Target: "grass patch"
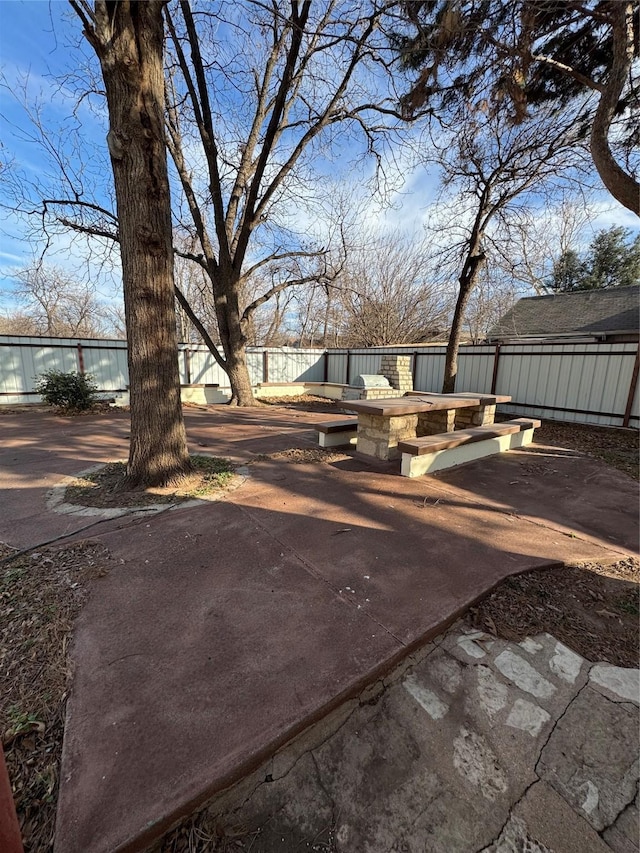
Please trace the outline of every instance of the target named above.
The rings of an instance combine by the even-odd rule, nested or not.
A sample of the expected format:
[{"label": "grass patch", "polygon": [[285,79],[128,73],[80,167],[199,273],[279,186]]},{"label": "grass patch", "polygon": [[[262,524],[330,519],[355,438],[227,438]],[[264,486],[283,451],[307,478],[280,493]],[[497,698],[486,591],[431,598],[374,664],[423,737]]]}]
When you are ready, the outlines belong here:
[{"label": "grass patch", "polygon": [[181,503],[196,498],[208,498],[231,486],[235,476],[235,465],[227,459],[202,455],[192,455],[191,459],[193,470],[175,483],[162,487],[151,487],[144,489],[126,489],[126,463],[120,462],[108,463],[96,471],[78,478],[68,486],[65,492],[65,502],[88,507],[112,508],[146,506]]}]

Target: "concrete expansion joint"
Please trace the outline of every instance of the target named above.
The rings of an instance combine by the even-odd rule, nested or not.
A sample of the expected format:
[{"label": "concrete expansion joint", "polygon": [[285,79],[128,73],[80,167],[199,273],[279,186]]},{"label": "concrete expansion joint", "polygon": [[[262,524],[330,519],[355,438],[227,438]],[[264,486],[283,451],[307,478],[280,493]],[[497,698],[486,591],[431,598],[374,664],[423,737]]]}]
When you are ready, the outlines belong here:
[{"label": "concrete expansion joint", "polygon": [[374,618],[370,612],[360,608],[356,602],[341,594],[341,590],[324,576],[323,572],[310,561],[283,540],[277,537],[269,527],[254,517],[248,509],[240,504],[236,504],[239,510],[250,518],[253,523],[260,527],[264,534],[281,547],[283,552],[287,552],[298,560],[311,575],[325,585],[335,595],[340,596],[341,600],[354,609],[359,610],[365,615],[382,631],[392,638],[401,646],[405,645],[401,638],[394,633],[380,621]]}]

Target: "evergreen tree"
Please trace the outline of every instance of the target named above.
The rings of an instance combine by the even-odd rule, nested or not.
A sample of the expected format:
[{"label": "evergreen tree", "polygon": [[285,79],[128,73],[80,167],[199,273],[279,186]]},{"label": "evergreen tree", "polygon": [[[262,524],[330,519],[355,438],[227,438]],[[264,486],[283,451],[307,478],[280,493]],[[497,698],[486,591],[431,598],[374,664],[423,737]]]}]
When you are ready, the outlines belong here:
[{"label": "evergreen tree", "polygon": [[584,259],[575,250],[569,249],[562,253],[554,263],[552,273],[547,285],[550,290],[557,293],[631,286],[640,284],[640,235],[631,240],[632,230],[619,226],[613,226],[608,229],[603,229],[596,233]]},{"label": "evergreen tree", "polygon": [[558,259],[553,263],[553,270],[548,285],[549,289],[556,293],[583,289],[582,285],[587,275],[587,268],[584,262],[580,258],[577,252],[571,248],[562,253]]},{"label": "evergreen tree", "polygon": [[631,231],[620,226],[615,226],[605,230],[598,231],[591,244],[588,255],[588,264],[589,272],[583,289],[598,289],[633,285],[640,283],[640,234],[630,243]]},{"label": "evergreen tree", "polygon": [[391,36],[406,67],[419,72],[402,102],[408,116],[426,104],[437,113],[480,103],[487,108],[510,112],[514,121],[523,122],[543,104],[565,105],[572,100],[585,111],[579,126],[589,138],[592,160],[607,190],[622,204],[640,216],[637,104],[638,100],[637,49],[639,34],[639,0],[416,0],[401,2],[406,24]]}]

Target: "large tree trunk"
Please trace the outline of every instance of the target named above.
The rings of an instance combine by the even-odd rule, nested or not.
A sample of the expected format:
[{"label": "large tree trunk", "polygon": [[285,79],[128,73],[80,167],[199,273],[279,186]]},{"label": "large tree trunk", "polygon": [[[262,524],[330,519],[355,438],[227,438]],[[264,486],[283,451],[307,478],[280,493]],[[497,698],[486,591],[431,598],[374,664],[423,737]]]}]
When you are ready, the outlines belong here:
[{"label": "large tree trunk", "polygon": [[[245,406],[252,406],[256,405],[249,375],[246,356],[247,328],[250,321],[239,319],[238,284],[233,278],[224,290],[219,286],[214,292],[214,297],[218,327],[222,348],[222,354],[187,300],[178,287],[175,288],[175,295],[180,305],[196,329],[216,361],[229,377],[232,393],[230,405]],[[230,312],[228,305],[233,306]]]},{"label": "large tree trunk", "polygon": [[469,299],[477,281],[478,275],[485,258],[483,254],[476,254],[468,257],[459,280],[459,293],[454,313],[446,354],[442,393],[454,393],[458,369],[458,357],[464,318]]},{"label": "large tree trunk", "polygon": [[219,334],[225,357],[225,369],[229,378],[232,393],[230,405],[237,406],[256,406],[246,359],[246,339],[240,307],[238,283],[231,273],[226,276],[220,272],[214,295]]},{"label": "large tree trunk", "polygon": [[163,26],[162,9],[165,0],[95,2],[95,28],[86,34],[100,58],[108,103],[110,126],[108,140],[116,193],[128,346],[131,416],[131,441],[128,468],[128,484],[135,486],[165,484],[189,470],[190,465],[181,406],[174,297],[172,225],[164,130]]},{"label": "large tree trunk", "polygon": [[590,148],[594,164],[604,185],[619,202],[637,215],[640,215],[640,185],[620,167],[614,158],[609,143],[610,128],[633,62],[634,50],[633,4],[629,2],[609,3],[609,12],[612,16],[613,46],[613,54],[612,65],[604,89],[601,94],[592,126],[590,140]]}]

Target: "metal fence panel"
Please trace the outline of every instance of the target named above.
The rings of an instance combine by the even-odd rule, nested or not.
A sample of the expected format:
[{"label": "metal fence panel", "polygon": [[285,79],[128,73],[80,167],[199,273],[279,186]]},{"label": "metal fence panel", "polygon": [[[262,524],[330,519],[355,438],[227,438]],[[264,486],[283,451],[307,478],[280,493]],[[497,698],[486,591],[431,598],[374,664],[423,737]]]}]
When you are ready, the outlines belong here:
[{"label": "metal fence panel", "polygon": [[[546,344],[522,344],[501,347],[498,375],[497,392],[512,395],[512,402],[502,408],[506,411],[539,417],[608,426],[622,426],[631,384],[637,347],[636,343],[580,343],[545,345]],[[638,426],[638,400],[634,399],[630,424]]]},{"label": "metal fence panel", "polygon": [[414,389],[429,392],[440,392],[442,387],[446,353],[446,348],[442,347],[429,347],[421,350],[417,350],[415,355],[416,363],[414,373]]},{"label": "metal fence panel", "polygon": [[100,389],[104,391],[124,391],[129,383],[126,345],[122,341],[122,346],[109,349],[93,344],[81,347],[82,356],[85,372],[90,374]]},{"label": "metal fence panel", "polygon": [[[637,343],[565,343],[550,344],[526,343],[495,346],[463,346],[460,353],[457,391],[490,391],[495,363],[498,357],[495,392],[512,396],[512,403],[501,407],[504,411],[533,416],[601,425],[622,426],[626,411],[630,414],[629,424],[637,427],[640,421],[640,397],[637,392],[637,374],[634,370],[638,349]],[[125,389],[128,383],[126,342],[119,340],[66,339],[13,336],[0,336],[0,403],[36,402],[39,398],[33,391],[36,376],[47,370],[76,371],[82,367],[93,376],[101,391],[106,392]],[[251,383],[271,382],[324,381],[342,384],[354,381],[358,375],[379,373],[382,353],[396,353],[411,356],[415,389],[427,391],[441,390],[446,348],[442,346],[409,348],[397,347],[325,351],[316,349],[298,350],[291,348],[248,348],[247,357]],[[181,344],[179,355],[180,376],[183,384],[213,384],[228,389],[228,378],[205,346]],[[634,395],[629,403],[632,382]]]},{"label": "metal fence panel", "polygon": [[[257,351],[253,350],[247,352],[247,363],[250,379],[253,386],[263,381],[264,377],[263,368],[263,357],[262,350]],[[224,385],[227,386],[229,385],[228,379],[225,378]]]},{"label": "metal fence panel", "polygon": [[327,364],[327,381],[332,383],[341,384],[345,384],[346,379],[348,355],[347,351],[330,350],[326,352]]},{"label": "metal fence panel", "polygon": [[458,374],[456,378],[456,390],[462,392],[467,391],[490,392],[495,354],[495,347],[477,346],[475,347],[461,347],[458,362]]},{"label": "metal fence panel", "polygon": [[[268,359],[268,382],[288,382],[292,381],[321,382],[324,377],[324,350],[311,349],[305,350],[285,347],[281,348],[270,348],[263,350]],[[295,379],[291,379],[292,375]]]}]

